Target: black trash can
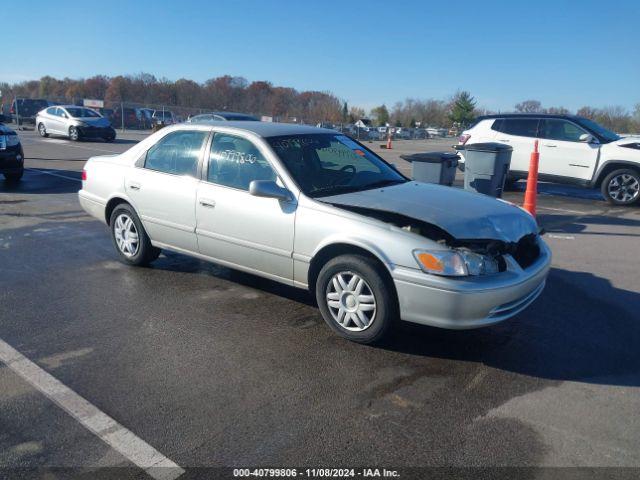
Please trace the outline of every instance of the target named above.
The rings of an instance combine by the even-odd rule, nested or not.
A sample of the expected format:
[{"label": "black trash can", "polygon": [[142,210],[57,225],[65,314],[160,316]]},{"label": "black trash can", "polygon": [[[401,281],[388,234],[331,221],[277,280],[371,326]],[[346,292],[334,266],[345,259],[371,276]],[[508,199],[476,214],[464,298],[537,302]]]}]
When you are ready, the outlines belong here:
[{"label": "black trash can", "polygon": [[460,151],[464,151],[465,164],[464,171],[464,189],[492,196],[498,198],[502,196],[505,181],[510,165],[512,150],[511,146],[499,143],[490,142],[456,146],[455,148]]},{"label": "black trash can", "polygon": [[407,155],[401,155],[401,158],[412,163],[412,178],[417,181],[427,183],[434,183],[442,185],[451,186],[455,178],[459,157],[456,153],[448,152],[429,152]]}]

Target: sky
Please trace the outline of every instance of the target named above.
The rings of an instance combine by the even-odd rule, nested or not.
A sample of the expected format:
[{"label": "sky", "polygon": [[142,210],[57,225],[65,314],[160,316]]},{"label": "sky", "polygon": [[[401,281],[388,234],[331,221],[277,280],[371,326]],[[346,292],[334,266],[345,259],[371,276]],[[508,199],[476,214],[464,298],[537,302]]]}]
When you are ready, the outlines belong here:
[{"label": "sky", "polygon": [[15,82],[45,76],[80,78],[101,74],[109,75],[147,73],[173,80],[184,77],[198,81],[227,74],[304,90],[330,91],[350,104],[368,109],[384,103],[388,106],[406,98],[448,98],[458,90],[469,90],[481,106],[493,110],[510,110],[521,100],[537,99],[545,106],[562,106],[573,111],[583,106],[621,105],[631,110],[640,100],[640,0],[570,1],[409,0],[383,1],[285,0],[239,1],[154,0],[89,2],[4,0],[0,81]]}]

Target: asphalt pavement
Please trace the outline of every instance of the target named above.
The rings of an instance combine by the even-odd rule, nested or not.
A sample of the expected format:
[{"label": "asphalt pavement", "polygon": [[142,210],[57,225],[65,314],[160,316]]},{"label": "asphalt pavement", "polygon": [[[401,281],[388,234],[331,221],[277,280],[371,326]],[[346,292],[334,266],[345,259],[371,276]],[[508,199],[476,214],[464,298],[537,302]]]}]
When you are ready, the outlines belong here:
[{"label": "asphalt pavement", "polygon": [[[363,346],[340,339],[326,327],[310,296],[303,291],[173,253],[165,253],[149,268],[130,268],[118,262],[106,227],[83,213],[76,198],[82,166],[89,156],[123,152],[142,137],[138,134],[123,135],[115,143],[81,142],[41,138],[29,131],[21,133],[28,168],[20,185],[0,184],[0,340],[25,357],[21,362],[44,383],[53,379],[70,390],[60,397],[0,362],[0,475],[28,475],[33,468],[48,468],[49,478],[95,478],[108,471],[120,478],[160,478],[160,474],[136,466],[128,443],[109,443],[66,407],[76,394],[142,443],[186,471],[180,478],[195,476],[193,467],[383,467],[399,469],[418,467],[488,467],[519,467],[517,478],[540,478],[540,471],[526,467],[630,467],[629,475],[640,475],[640,248],[640,208],[609,207],[595,191],[541,184],[538,221],[553,252],[553,266],[545,291],[531,307],[507,322],[480,330],[452,331],[406,324],[383,346]],[[391,151],[370,145],[406,173],[410,167],[398,158],[399,153],[448,149],[454,140],[397,141]],[[505,195],[506,200],[522,203],[524,183]],[[585,470],[580,479],[594,473],[606,476],[619,470]],[[211,478],[229,471],[200,470]]]}]

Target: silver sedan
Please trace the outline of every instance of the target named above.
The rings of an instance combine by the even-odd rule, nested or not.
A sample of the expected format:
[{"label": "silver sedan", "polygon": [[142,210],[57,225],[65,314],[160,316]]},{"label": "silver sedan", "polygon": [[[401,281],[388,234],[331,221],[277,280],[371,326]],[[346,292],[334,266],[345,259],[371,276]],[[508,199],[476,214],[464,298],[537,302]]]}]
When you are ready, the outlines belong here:
[{"label": "silver sedan", "polygon": [[51,106],[37,113],[35,124],[40,136],[45,137],[53,135],[67,136],[71,141],[76,141],[88,138],[100,138],[106,141],[114,141],[116,137],[115,129],[111,125],[110,121],[92,109],[71,105],[61,105],[57,106]]},{"label": "silver sedan", "polygon": [[216,125],[185,124],[160,130],[121,155],[91,158],[85,166],[79,200],[85,210],[109,226],[118,257],[129,265],[145,265],[155,260],[165,248],[312,291],[327,324],[337,333],[353,341],[368,343],[379,341],[398,319],[450,329],[474,328],[498,323],[522,311],[542,292],[551,262],[551,253],[539,235],[536,221],[520,208],[503,201],[452,188],[410,181],[365,146],[333,130],[260,122],[229,122]]}]

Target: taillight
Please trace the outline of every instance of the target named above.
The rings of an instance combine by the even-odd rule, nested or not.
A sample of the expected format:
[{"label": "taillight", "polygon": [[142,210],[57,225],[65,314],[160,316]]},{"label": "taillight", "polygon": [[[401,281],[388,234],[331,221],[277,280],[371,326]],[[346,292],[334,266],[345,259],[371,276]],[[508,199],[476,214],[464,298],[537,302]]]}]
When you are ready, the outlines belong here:
[{"label": "taillight", "polygon": [[86,181],[87,179],[87,174],[86,170],[83,169],[82,172],[81,177],[82,181]]},{"label": "taillight", "polygon": [[470,139],[471,135],[467,134],[463,134],[458,137],[459,144],[464,145]]}]

